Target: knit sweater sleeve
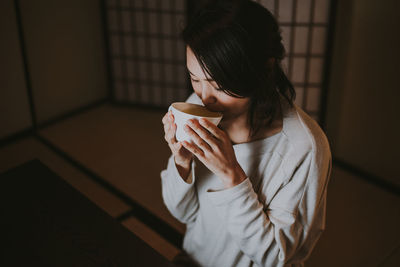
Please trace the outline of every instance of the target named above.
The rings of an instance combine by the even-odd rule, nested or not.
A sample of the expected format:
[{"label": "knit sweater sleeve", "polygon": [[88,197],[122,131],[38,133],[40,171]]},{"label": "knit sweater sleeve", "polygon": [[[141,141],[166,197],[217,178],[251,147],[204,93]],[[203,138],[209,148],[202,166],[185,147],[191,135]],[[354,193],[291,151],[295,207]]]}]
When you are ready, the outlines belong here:
[{"label": "knit sweater sleeve", "polygon": [[[191,171],[186,183],[180,175],[176,167],[173,156],[171,156],[168,161],[167,169],[161,172],[162,190],[162,195],[164,203],[172,215],[177,219],[183,223],[188,223],[195,220],[199,206],[197,194],[195,187],[195,162],[192,161]],[[202,103],[198,96],[194,93],[191,93],[185,102],[190,103],[198,104],[202,105]]]},{"label": "knit sweater sleeve", "polygon": [[[240,184],[230,189],[207,193],[218,211],[224,214],[223,219],[228,231],[244,254],[251,258],[258,266],[283,266],[289,263],[296,263],[296,258],[301,254],[300,258],[304,259],[304,255],[310,252],[323,229],[325,205],[326,187],[330,172],[330,161],[326,158],[322,161],[318,160],[315,153],[309,151],[295,167],[287,180],[268,204],[260,202],[258,196],[254,190],[249,178]],[[267,180],[272,177],[263,177]]]},{"label": "knit sweater sleeve", "polygon": [[166,206],[172,215],[177,219],[183,223],[188,223],[195,220],[199,207],[197,194],[195,186],[195,176],[194,172],[195,168],[195,163],[196,162],[192,161],[191,169],[191,173],[186,181],[181,177],[176,167],[173,156],[171,156],[168,161],[167,169],[162,171],[161,174],[162,194],[163,200]]}]

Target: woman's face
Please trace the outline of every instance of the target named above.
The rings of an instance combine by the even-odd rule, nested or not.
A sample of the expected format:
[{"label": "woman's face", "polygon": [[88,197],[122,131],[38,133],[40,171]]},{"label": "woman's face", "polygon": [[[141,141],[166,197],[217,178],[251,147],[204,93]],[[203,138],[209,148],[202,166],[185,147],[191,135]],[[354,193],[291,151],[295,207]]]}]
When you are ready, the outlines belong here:
[{"label": "woman's face", "polygon": [[247,113],[248,108],[249,100],[248,98],[238,98],[230,96],[220,90],[217,90],[218,86],[215,81],[204,72],[201,67],[197,59],[191,49],[188,46],[186,50],[187,58],[187,68],[189,72],[191,80],[191,83],[195,93],[199,96],[203,103],[209,110],[214,111],[222,112],[224,116],[224,119],[232,119]]}]

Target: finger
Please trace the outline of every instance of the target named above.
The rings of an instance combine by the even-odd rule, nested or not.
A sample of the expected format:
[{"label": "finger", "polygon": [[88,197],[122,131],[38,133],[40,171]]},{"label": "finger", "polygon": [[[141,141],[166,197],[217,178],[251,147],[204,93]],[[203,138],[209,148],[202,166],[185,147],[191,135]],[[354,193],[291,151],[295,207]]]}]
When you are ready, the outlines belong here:
[{"label": "finger", "polygon": [[179,152],[182,146],[183,145],[178,142],[177,142],[173,144],[171,144],[169,145],[171,150],[174,155],[177,155]]},{"label": "finger", "polygon": [[170,146],[171,150],[174,156],[179,158],[183,157],[184,158],[190,157],[190,158],[194,155],[183,146],[182,142],[178,142]]},{"label": "finger", "polygon": [[169,130],[171,125],[170,123],[165,123],[163,124],[164,130],[164,131],[166,134]]},{"label": "finger", "polygon": [[189,120],[188,122],[191,128],[207,143],[210,147],[214,149],[217,145],[216,141],[218,140],[205,128],[201,125],[200,125],[198,120],[196,120],[192,119],[194,120]]},{"label": "finger", "polygon": [[189,125],[185,125],[185,130],[191,138],[195,144],[199,147],[204,151],[210,152],[212,149],[209,144],[200,137]]},{"label": "finger", "polygon": [[215,125],[208,120],[204,118],[201,118],[199,122],[201,126],[202,126],[206,129],[213,135],[217,138],[217,139],[222,140],[226,139],[226,135],[225,132],[220,129]]},{"label": "finger", "polygon": [[182,143],[183,147],[187,149],[190,152],[196,156],[197,158],[202,159],[204,158],[204,151],[195,144],[190,143],[186,141],[183,141]]},{"label": "finger", "polygon": [[166,123],[168,119],[169,112],[168,112],[163,116],[162,121],[162,123],[165,124],[166,124]]},{"label": "finger", "polygon": [[177,124],[168,122],[164,124],[164,139],[169,143],[174,143],[175,139],[176,125]]},{"label": "finger", "polygon": [[176,127],[177,127],[175,123],[171,124],[170,125],[170,126],[167,132],[166,131],[166,136],[168,140],[167,142],[173,144],[177,143],[177,141],[175,135],[176,131]]},{"label": "finger", "polygon": [[168,111],[163,117],[162,119],[162,123],[165,124],[169,122],[170,120],[171,114],[172,116],[172,111]]},{"label": "finger", "polygon": [[169,117],[168,118],[171,123],[174,123],[174,116],[172,112],[173,111],[169,111]]},{"label": "finger", "polygon": [[174,117],[172,113],[172,111],[169,111],[164,117],[165,117],[165,121],[164,118],[163,119],[165,122],[164,125],[170,124],[174,124]]}]

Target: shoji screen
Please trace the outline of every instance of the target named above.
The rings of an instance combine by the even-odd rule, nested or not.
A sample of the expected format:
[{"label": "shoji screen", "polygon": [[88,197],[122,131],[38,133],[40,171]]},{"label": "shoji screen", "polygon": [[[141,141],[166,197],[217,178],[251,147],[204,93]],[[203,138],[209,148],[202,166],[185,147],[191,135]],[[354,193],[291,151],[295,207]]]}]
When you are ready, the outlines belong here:
[{"label": "shoji screen", "polygon": [[108,28],[108,37],[110,45],[110,61],[112,65],[112,70],[114,98],[117,102],[142,104],[156,106],[167,106],[174,101],[184,100],[188,96],[187,81],[185,66],[185,46],[178,36],[186,20],[186,0],[107,0],[106,5]]},{"label": "shoji screen", "polygon": [[[184,24],[187,11],[186,5],[199,6],[201,0],[107,0],[108,25],[114,85],[115,99],[120,102],[138,103],[159,106],[167,106],[173,101],[184,100],[188,93],[185,66],[185,48],[179,37],[179,33]],[[287,56],[283,64],[288,75],[295,87],[297,94],[296,103],[318,120],[320,115],[323,77],[326,58],[326,42],[328,30],[330,0],[255,0],[268,8],[277,18],[281,29]]]},{"label": "shoji screen", "polygon": [[331,0],[257,0],[265,6],[277,17],[281,30],[287,56],[283,63],[289,78],[295,86],[297,96],[296,103],[317,120],[320,120],[321,100],[324,88],[322,86],[324,70],[326,59],[326,43],[329,24],[330,4]]}]

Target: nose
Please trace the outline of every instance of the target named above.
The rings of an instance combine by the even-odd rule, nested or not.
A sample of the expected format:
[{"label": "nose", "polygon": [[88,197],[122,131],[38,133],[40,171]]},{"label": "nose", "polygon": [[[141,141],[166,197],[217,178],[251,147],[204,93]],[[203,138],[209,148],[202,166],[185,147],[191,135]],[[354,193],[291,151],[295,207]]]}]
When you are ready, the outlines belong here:
[{"label": "nose", "polygon": [[216,102],[216,98],[215,97],[213,94],[213,89],[211,85],[207,82],[204,82],[202,85],[202,92],[201,96],[203,104],[206,105],[212,104]]}]

